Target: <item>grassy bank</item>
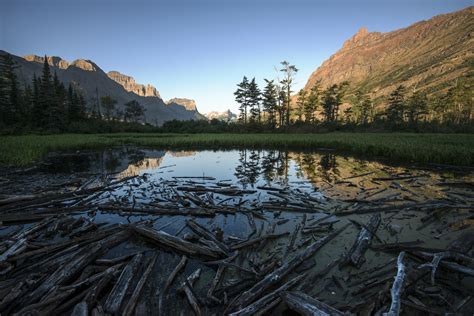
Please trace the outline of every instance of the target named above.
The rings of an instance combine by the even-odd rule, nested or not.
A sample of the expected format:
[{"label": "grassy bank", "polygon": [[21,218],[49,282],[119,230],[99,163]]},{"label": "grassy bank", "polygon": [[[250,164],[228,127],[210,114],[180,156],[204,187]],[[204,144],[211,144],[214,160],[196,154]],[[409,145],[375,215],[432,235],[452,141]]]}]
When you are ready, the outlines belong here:
[{"label": "grassy bank", "polygon": [[256,147],[263,148],[315,150],[319,148],[331,148],[359,155],[365,155],[369,157],[382,157],[402,161],[424,163],[435,163],[470,166],[474,166],[474,134],[421,134],[399,133],[329,133],[325,134],[195,134],[191,135],[173,134],[75,134],[50,135],[0,136],[0,165],[26,165],[38,160],[50,151],[108,147],[125,144],[169,149],[176,148],[196,149],[203,148],[225,148]]}]

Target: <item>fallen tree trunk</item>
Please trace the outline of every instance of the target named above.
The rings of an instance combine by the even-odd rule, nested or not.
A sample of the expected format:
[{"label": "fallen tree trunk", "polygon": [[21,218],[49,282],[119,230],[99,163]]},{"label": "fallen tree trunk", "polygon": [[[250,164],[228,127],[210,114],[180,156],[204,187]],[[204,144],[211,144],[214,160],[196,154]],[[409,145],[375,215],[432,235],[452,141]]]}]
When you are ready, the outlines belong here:
[{"label": "fallen tree trunk", "polygon": [[132,226],[132,229],[138,234],[146,237],[158,245],[163,246],[187,255],[204,257],[214,259],[222,257],[222,251],[219,249],[212,249],[208,247],[195,244],[184,240],[178,237],[173,236],[166,233],[162,231],[157,231],[151,228],[147,228],[142,226]]},{"label": "fallen tree trunk", "polygon": [[327,243],[347,228],[348,224],[315,242],[288,262],[284,264],[273,272],[269,274],[264,278],[232,301],[226,309],[227,312],[241,309],[257,299],[271,287],[277,284],[287,275],[307,259],[314,255],[315,253]]},{"label": "fallen tree trunk", "polygon": [[377,230],[381,220],[380,214],[374,214],[370,219],[367,225],[360,230],[358,236],[349,252],[347,258],[349,262],[358,268],[360,268],[365,261],[364,255],[370,244],[372,239],[375,234],[376,230]]},{"label": "fallen tree trunk", "polygon": [[345,314],[344,313],[312,297],[301,292],[286,292],[281,295],[284,302],[293,310],[297,312],[301,315],[307,316],[311,316],[318,315],[318,316],[331,315],[341,316]]},{"label": "fallen tree trunk", "polygon": [[112,289],[108,296],[104,306],[106,312],[117,315],[124,299],[127,291],[139,265],[143,258],[143,254],[139,253],[132,260],[123,270],[118,280],[115,285]]},{"label": "fallen tree trunk", "polygon": [[301,280],[306,276],[306,274],[302,274],[295,277],[274,291],[264,296],[250,305],[243,308],[229,315],[232,316],[251,316],[259,313],[266,309],[267,306],[271,304],[274,300],[279,298],[280,294],[297,284]]}]

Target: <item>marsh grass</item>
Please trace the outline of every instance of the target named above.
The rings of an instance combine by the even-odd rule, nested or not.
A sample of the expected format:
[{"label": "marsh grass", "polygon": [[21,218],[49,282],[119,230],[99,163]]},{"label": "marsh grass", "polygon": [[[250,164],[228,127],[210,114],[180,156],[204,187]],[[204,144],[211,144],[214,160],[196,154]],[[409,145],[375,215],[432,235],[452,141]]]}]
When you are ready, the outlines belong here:
[{"label": "marsh grass", "polygon": [[316,134],[194,134],[190,135],[180,134],[72,134],[50,135],[0,136],[0,164],[7,165],[24,166],[39,160],[49,152],[101,148],[123,145],[131,145],[169,149],[218,149],[245,148],[286,149],[317,150],[323,148],[332,148],[336,150],[372,158],[386,158],[391,160],[422,163],[433,163],[470,166],[474,166],[474,134],[423,134],[401,133],[338,133]]}]

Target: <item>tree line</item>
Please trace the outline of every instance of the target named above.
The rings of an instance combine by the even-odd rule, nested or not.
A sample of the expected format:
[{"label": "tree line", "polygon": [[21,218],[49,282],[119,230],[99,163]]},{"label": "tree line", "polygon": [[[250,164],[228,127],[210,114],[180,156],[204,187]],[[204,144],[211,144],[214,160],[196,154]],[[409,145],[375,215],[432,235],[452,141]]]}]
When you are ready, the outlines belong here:
[{"label": "tree line", "polygon": [[53,132],[75,132],[74,127],[89,126],[105,121],[119,125],[125,122],[137,123],[143,118],[145,111],[144,107],[134,100],[125,104],[124,110],[117,108],[117,100],[110,96],[97,97],[91,102],[87,102],[82,92],[70,83],[67,87],[59,79],[56,72],[52,73],[47,56],[45,56],[41,76],[34,75],[31,83],[22,86],[19,81],[15,72],[17,67],[11,55],[3,53],[0,57],[0,130],[5,130],[18,128],[24,131],[33,130]]},{"label": "tree line", "polygon": [[320,82],[315,83],[309,90],[301,89],[296,95],[292,95],[292,87],[297,68],[286,61],[282,61],[280,70],[284,75],[283,80],[274,80],[264,79],[265,85],[262,92],[259,88],[255,78],[249,80],[246,75],[241,82],[237,84],[237,89],[234,94],[240,110],[239,123],[246,125],[265,125],[266,127],[287,129],[291,126],[313,126],[317,125],[336,126],[353,126],[412,127],[432,125],[448,125],[469,126],[473,120],[473,110],[472,87],[470,78],[458,78],[445,94],[428,96],[425,92],[415,89],[409,93],[402,84],[393,90],[386,99],[386,107],[375,107],[371,93],[360,89],[349,94],[350,82],[344,82],[323,88]]}]

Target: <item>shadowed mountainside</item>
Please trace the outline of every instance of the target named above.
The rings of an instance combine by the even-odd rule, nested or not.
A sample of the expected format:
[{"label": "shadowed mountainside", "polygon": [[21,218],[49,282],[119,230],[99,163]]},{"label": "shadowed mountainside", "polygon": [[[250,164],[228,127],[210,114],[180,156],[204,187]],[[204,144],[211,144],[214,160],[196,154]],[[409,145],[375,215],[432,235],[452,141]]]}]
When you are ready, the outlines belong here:
[{"label": "shadowed mountainside", "polygon": [[[203,117],[198,111],[196,107],[189,109],[185,106],[175,103],[168,104],[163,101],[155,87],[148,85],[137,84],[133,78],[114,71],[107,74],[96,64],[89,60],[79,59],[72,62],[71,63],[59,57],[48,57],[48,62],[51,67],[52,73],[56,72],[60,81],[62,81],[66,86],[70,83],[85,95],[87,102],[91,105],[96,103],[97,97],[97,91],[99,97],[109,95],[116,99],[118,108],[123,110],[124,104],[132,100],[136,100],[146,108],[145,117],[146,122],[156,125],[160,125],[169,120],[188,120],[203,119]],[[22,84],[31,84],[34,75],[41,76],[42,68],[44,61],[44,57],[33,55],[22,57],[11,55],[17,66],[17,74],[19,79]],[[0,50],[0,54],[5,54],[6,52]]]}]

